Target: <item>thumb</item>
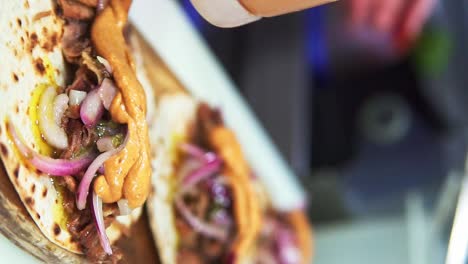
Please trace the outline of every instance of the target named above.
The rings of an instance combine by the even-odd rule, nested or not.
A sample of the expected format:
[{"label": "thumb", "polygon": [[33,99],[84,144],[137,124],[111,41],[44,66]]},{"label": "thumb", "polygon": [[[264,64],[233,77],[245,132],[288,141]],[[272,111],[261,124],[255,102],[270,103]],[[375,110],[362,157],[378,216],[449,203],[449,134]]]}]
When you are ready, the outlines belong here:
[{"label": "thumb", "polygon": [[216,26],[226,28],[235,27],[240,26],[257,20],[261,18],[252,14],[240,4],[238,0],[191,0],[192,4],[201,16],[210,23]]},{"label": "thumb", "polygon": [[397,48],[401,51],[408,49],[412,45],[419,35],[423,28],[432,11],[436,4],[436,0],[413,0],[410,4],[405,15],[404,16],[403,21],[399,29],[396,34],[396,42]]}]

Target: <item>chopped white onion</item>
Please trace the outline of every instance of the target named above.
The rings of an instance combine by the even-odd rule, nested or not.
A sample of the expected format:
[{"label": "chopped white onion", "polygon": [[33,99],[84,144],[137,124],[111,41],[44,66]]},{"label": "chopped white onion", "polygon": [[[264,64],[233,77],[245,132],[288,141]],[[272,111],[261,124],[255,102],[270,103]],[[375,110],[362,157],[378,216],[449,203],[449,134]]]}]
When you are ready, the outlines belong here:
[{"label": "chopped white onion", "polygon": [[[102,57],[98,56],[96,57],[98,61],[104,65],[106,69],[109,73],[112,73],[112,69],[108,61]],[[102,5],[104,5],[103,3]]]},{"label": "chopped white onion", "polygon": [[126,199],[122,199],[117,202],[120,211],[120,215],[128,215],[132,213],[132,211],[128,204],[128,200]]},{"label": "chopped white onion", "polygon": [[113,81],[107,78],[104,78],[99,88],[98,87],[100,97],[103,105],[104,105],[105,109],[109,110],[109,109],[116,94],[117,93],[117,89]]},{"label": "chopped white onion", "polygon": [[64,149],[68,147],[68,138],[64,130],[56,123],[54,110],[54,102],[57,95],[56,88],[51,86],[45,90],[40,99],[38,109],[38,115],[39,127],[45,140],[52,146],[58,149]]},{"label": "chopped white onion", "polygon": [[67,109],[68,107],[68,103],[69,99],[67,95],[65,94],[61,94],[57,96],[54,101],[54,119],[55,123],[59,126],[61,125],[61,120],[63,115]]},{"label": "chopped white onion", "polygon": [[87,93],[83,91],[75,90],[70,90],[69,95],[70,99],[69,104],[72,105],[80,105],[82,101],[86,98]]},{"label": "chopped white onion", "polygon": [[104,137],[96,141],[98,150],[101,152],[104,152],[115,149],[115,148],[112,141],[112,137]]},{"label": "chopped white onion", "polygon": [[95,126],[101,118],[104,112],[104,107],[101,101],[98,90],[94,89],[95,90],[91,90],[83,101],[80,108],[80,116],[82,120],[86,127],[90,128]]}]

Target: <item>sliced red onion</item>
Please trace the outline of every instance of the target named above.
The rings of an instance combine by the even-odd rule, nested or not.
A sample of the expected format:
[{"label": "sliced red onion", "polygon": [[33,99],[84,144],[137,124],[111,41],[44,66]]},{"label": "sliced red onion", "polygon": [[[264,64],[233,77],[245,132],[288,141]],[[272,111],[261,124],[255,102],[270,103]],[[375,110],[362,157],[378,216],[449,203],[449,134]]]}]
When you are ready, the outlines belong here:
[{"label": "sliced red onion", "polygon": [[109,110],[110,107],[115,96],[117,92],[117,89],[113,81],[105,77],[98,89],[100,98],[105,109]]},{"label": "sliced red onion", "polygon": [[265,248],[265,245],[262,249],[262,247],[257,249],[256,252],[255,257],[256,261],[254,261],[254,263],[271,264],[278,264],[278,262],[274,253],[270,248]]},{"label": "sliced red onion", "polygon": [[102,201],[100,197],[98,197],[93,191],[92,198],[92,209],[94,220],[95,222],[98,235],[99,235],[100,243],[107,255],[112,255],[112,250],[110,242],[107,236],[106,231],[102,206]]},{"label": "sliced red onion", "polygon": [[61,94],[57,96],[54,101],[54,119],[55,123],[59,126],[61,125],[61,120],[63,115],[67,109],[68,107],[68,103],[69,99],[67,95],[65,94]]},{"label": "sliced red onion", "polygon": [[212,216],[213,222],[218,225],[221,226],[228,227],[232,225],[232,219],[229,214],[227,210],[223,209],[217,209]]},{"label": "sliced red onion", "polygon": [[204,161],[204,157],[205,151],[195,145],[187,143],[182,143],[184,144],[180,144],[179,148],[183,151],[192,156],[203,161]]},{"label": "sliced red onion", "polygon": [[25,145],[20,138],[12,124],[8,123],[7,128],[12,138],[14,143],[21,154],[36,168],[40,171],[51,175],[58,176],[64,176],[73,175],[78,173],[84,170],[93,160],[95,156],[90,152],[76,159],[71,160],[63,159],[54,159],[50,157],[41,155],[42,154],[37,153]]},{"label": "sliced red onion", "polygon": [[[100,56],[97,56],[96,59],[102,64],[103,64],[107,71],[112,74],[112,69],[110,64],[107,60]],[[103,9],[106,1],[100,0],[98,3],[98,10],[101,5]]]},{"label": "sliced red onion", "polygon": [[113,150],[102,153],[98,156],[90,165],[86,171],[79,185],[77,195],[77,208],[82,211],[86,205],[86,199],[88,195],[90,186],[93,179],[96,173],[106,160],[107,160],[111,157],[117,153],[117,150]]},{"label": "sliced red onion", "polygon": [[278,230],[280,224],[279,223],[275,218],[270,216],[266,216],[264,219],[261,231],[261,234],[264,236],[272,236],[272,234],[274,234],[276,230]]},{"label": "sliced red onion", "polygon": [[117,202],[119,208],[120,214],[121,215],[128,215],[132,213],[132,211],[128,204],[128,200],[126,199],[122,199]]},{"label": "sliced red onion", "polygon": [[216,203],[223,206],[224,207],[228,207],[231,203],[230,195],[228,190],[224,184],[220,181],[217,181],[218,177],[213,181],[213,183],[211,186],[211,191],[213,196]]},{"label": "sliced red onion", "polygon": [[104,166],[102,165],[101,165],[98,170],[98,171],[100,174],[104,174],[105,172]]},{"label": "sliced red onion", "polygon": [[301,255],[300,251],[295,242],[294,235],[291,231],[285,228],[281,228],[277,231],[276,238],[279,262],[281,264],[301,264]]},{"label": "sliced red onion", "polygon": [[226,240],[228,235],[227,229],[212,224],[206,223],[201,220],[192,214],[189,209],[185,204],[179,195],[175,200],[175,204],[177,208],[181,214],[192,228],[193,228],[198,232],[205,236],[222,241]]},{"label": "sliced red onion", "polygon": [[51,86],[47,88],[41,96],[40,101],[38,107],[38,116],[39,126],[43,136],[46,141],[52,146],[58,149],[64,149],[68,147],[68,138],[64,130],[56,123],[54,110],[54,102],[57,95],[56,88]]},{"label": "sliced red onion", "polygon": [[177,179],[181,182],[191,173],[195,170],[199,168],[203,163],[197,160],[192,158],[189,158],[184,160],[180,167],[177,171]]},{"label": "sliced red onion", "polygon": [[104,112],[104,108],[99,95],[98,89],[91,90],[83,101],[80,108],[80,116],[82,120],[86,127],[90,128],[95,126],[101,118]]},{"label": "sliced red onion", "polygon": [[80,105],[82,101],[86,98],[87,94],[87,92],[76,90],[70,90],[69,95],[70,100],[69,101],[69,105],[73,106],[74,105]]},{"label": "sliced red onion", "polygon": [[117,148],[100,154],[89,166],[84,175],[79,185],[77,193],[77,208],[82,211],[86,206],[86,199],[88,195],[91,183],[95,176],[97,172],[109,158],[121,151],[126,144],[128,137],[128,132],[124,142]]},{"label": "sliced red onion", "polygon": [[96,142],[98,150],[101,152],[104,152],[109,151],[115,149],[115,146],[114,148],[112,137],[104,137],[102,138],[101,138]]},{"label": "sliced red onion", "polygon": [[218,158],[215,159],[202,165],[200,168],[196,169],[187,175],[182,181],[182,186],[185,190],[186,189],[197,184],[199,182],[203,180],[217,172],[220,169],[221,165],[221,160]]},{"label": "sliced red onion", "polygon": [[208,162],[213,160],[217,158],[215,154],[211,152],[207,152],[195,145],[186,143],[184,143],[179,146],[181,150],[194,157],[200,161],[203,162]]}]

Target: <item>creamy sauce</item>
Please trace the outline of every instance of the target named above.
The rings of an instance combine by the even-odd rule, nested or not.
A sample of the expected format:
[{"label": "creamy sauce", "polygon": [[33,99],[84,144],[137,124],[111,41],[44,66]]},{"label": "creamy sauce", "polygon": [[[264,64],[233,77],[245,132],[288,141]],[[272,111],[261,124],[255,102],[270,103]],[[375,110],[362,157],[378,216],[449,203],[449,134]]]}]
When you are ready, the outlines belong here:
[{"label": "creamy sauce", "polygon": [[313,244],[312,229],[308,221],[307,217],[302,210],[296,210],[291,212],[287,215],[287,219],[293,228],[298,240],[298,245],[300,249],[302,255],[302,259],[301,263],[304,264],[310,263],[313,255],[313,249],[314,245]]},{"label": "creamy sauce", "polygon": [[[209,141],[212,146],[224,161],[224,174],[229,176],[234,194],[234,211],[238,233],[233,249],[236,254],[236,263],[242,263],[242,258],[247,257],[251,249],[255,247],[257,236],[261,228],[262,214],[257,196],[253,195],[254,191],[250,174],[250,169],[247,162],[244,158],[241,147],[233,132],[224,126],[216,126],[210,130]],[[302,254],[302,259],[301,263],[309,263],[312,255],[312,232],[309,224],[307,218],[301,210],[297,210],[288,214],[287,219],[297,236],[300,250]]]},{"label": "creamy sauce", "polygon": [[233,249],[236,254],[236,259],[247,256],[250,249],[254,246],[255,240],[260,229],[261,217],[261,213],[260,206],[255,198],[254,191],[251,183],[249,166],[243,155],[241,147],[232,131],[223,126],[217,126],[210,130],[209,141],[212,146],[224,161],[224,170],[223,174],[227,175],[231,184],[234,197],[234,212],[236,221],[236,225],[238,234],[234,242]]},{"label": "creamy sauce", "polygon": [[143,205],[149,193],[151,172],[150,161],[150,150],[146,117],[146,100],[144,91],[140,84],[132,67],[133,63],[125,42],[123,34],[123,28],[126,24],[128,11],[131,0],[111,0],[108,6],[96,17],[91,30],[91,39],[98,54],[108,60],[113,70],[113,76],[119,91],[113,101],[109,110],[113,121],[123,124],[127,124],[128,128],[127,143],[123,149],[104,163],[105,174],[97,177],[94,184],[94,191],[102,198],[105,203],[112,203],[124,198],[128,200],[130,207],[134,208]]},{"label": "creamy sauce", "polygon": [[334,1],[332,0],[239,0],[240,2],[248,11],[257,16],[266,17],[270,17],[293,12],[313,7],[324,3]]}]

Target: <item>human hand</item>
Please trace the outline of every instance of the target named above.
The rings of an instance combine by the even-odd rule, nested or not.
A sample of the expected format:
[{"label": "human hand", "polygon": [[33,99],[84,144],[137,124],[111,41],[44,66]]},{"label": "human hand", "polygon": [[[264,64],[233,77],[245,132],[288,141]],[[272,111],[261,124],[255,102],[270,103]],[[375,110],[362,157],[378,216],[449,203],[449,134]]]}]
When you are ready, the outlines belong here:
[{"label": "human hand", "polygon": [[191,1],[195,8],[207,21],[216,26],[221,27],[235,27],[247,24],[258,20],[264,17],[271,17],[294,12],[310,8],[338,0],[191,0]]},{"label": "human hand", "polygon": [[359,29],[373,30],[383,34],[389,35],[392,43],[390,44],[400,53],[405,53],[412,45],[419,35],[425,23],[430,16],[435,6],[437,0],[349,0],[349,22],[352,28]]}]

